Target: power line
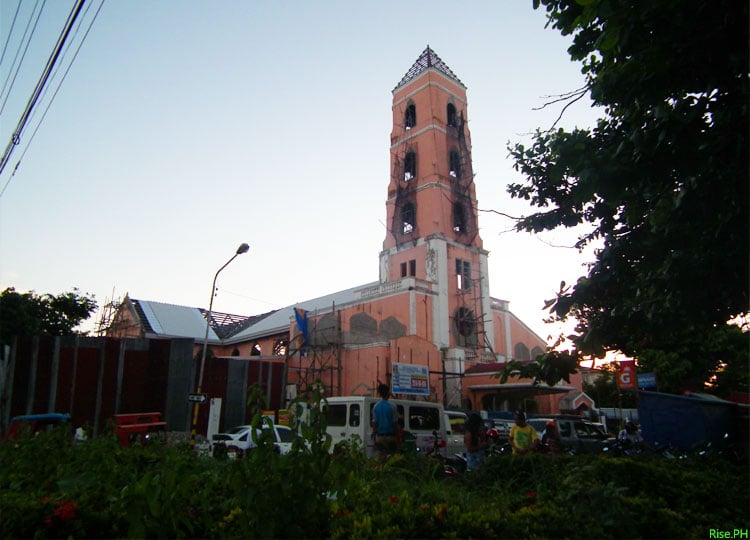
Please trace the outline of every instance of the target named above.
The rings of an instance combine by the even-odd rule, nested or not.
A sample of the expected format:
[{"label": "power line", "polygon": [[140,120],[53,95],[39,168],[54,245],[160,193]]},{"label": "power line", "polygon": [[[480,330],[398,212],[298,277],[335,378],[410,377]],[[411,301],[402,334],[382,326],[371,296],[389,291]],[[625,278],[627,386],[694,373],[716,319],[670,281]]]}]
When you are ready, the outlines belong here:
[{"label": "power line", "polygon": [[[34,138],[45,118],[77,56],[104,4],[104,0],[102,0],[87,29],[78,45],[74,54],[59,82],[40,119],[28,140],[27,144],[12,172],[11,176],[0,191],[0,198],[1,198],[13,177],[30,146]],[[90,4],[83,16],[85,17],[90,8]],[[76,36],[80,26],[76,30]]]},{"label": "power line", "polygon": [[[10,70],[2,89],[0,96],[4,94],[9,81],[11,84],[0,108],[0,114],[2,114],[13,87],[21,66],[24,60],[43,10],[46,3],[43,3],[41,8],[38,13],[35,21],[33,16],[40,1],[38,0],[35,4],[25,30],[18,47]],[[16,65],[16,61],[25,41],[26,43],[20,61]],[[29,30],[32,20],[34,20],[34,24],[30,34],[26,37]],[[11,78],[11,73],[15,66],[15,71]]]},{"label": "power line", "polygon": [[3,47],[2,53],[0,55],[0,64],[1,66],[12,34],[14,29],[18,14],[21,4],[21,0],[18,0],[18,2],[11,26],[5,43]]},{"label": "power line", "polygon": [[77,4],[73,9],[64,29],[39,81],[31,96],[7,147],[0,161],[0,175],[9,160],[15,146],[19,144],[21,134],[30,115],[42,91],[59,56],[63,46],[71,30],[72,26],[79,14],[84,4],[85,0],[79,0]]}]

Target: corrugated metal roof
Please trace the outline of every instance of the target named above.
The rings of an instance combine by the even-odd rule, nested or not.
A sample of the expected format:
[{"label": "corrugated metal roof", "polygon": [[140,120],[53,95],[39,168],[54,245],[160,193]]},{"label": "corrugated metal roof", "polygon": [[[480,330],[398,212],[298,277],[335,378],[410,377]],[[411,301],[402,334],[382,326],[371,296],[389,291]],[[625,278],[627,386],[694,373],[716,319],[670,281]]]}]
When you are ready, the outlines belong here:
[{"label": "corrugated metal roof", "polygon": [[[191,338],[202,341],[205,335],[206,327],[206,320],[199,309],[151,301],[133,300],[138,303],[149,324],[157,335],[167,337],[180,337]],[[218,337],[213,329],[209,329],[209,341],[218,341]]]},{"label": "corrugated metal roof", "polygon": [[351,303],[360,299],[357,292],[363,289],[377,285],[380,282],[373,282],[313,299],[301,302],[282,308],[225,341],[229,344],[254,339],[271,334],[287,330],[294,315],[294,308],[300,308],[312,312],[329,309],[334,305],[339,306]]},{"label": "corrugated metal roof", "polygon": [[[216,343],[233,344],[251,340],[276,333],[288,331],[290,323],[294,316],[294,308],[300,308],[310,312],[330,309],[334,306],[342,306],[357,301],[363,301],[357,291],[379,285],[379,282],[373,282],[294,304],[269,313],[247,318],[247,320],[232,324],[232,329],[238,329],[249,323],[248,327],[231,336],[225,336],[222,340],[212,325],[209,330],[209,342]],[[133,299],[133,303],[137,305],[145,319],[144,325],[149,326],[156,335],[163,337],[185,337],[203,341],[206,328],[206,320],[202,309],[150,301]]]}]

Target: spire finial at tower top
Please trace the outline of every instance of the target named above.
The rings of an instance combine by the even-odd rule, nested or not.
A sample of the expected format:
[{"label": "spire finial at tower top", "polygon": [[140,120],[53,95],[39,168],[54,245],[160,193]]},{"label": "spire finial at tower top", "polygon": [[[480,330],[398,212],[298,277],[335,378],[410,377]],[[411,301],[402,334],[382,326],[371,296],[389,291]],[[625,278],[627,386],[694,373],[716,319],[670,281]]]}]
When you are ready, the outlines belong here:
[{"label": "spire finial at tower top", "polygon": [[431,48],[428,44],[416,61],[396,86],[393,91],[406,84],[428,69],[436,69],[460,85],[465,88],[463,84],[453,72]]}]

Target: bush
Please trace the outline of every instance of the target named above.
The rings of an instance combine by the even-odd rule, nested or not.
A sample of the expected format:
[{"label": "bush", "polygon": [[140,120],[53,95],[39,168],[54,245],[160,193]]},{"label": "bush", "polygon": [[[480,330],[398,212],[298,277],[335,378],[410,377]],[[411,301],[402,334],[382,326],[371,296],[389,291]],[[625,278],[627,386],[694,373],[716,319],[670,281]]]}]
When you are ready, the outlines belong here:
[{"label": "bush", "polygon": [[110,434],[79,445],[71,445],[69,434],[45,433],[0,446],[0,537],[265,538],[706,538],[711,528],[745,529],[749,528],[748,468],[722,461],[615,458],[595,455],[567,456],[501,456],[488,459],[481,471],[457,477],[443,477],[440,462],[411,453],[395,456],[383,464],[365,458],[358,445],[339,445],[331,455],[323,424],[315,421],[305,429],[308,441],[295,444],[292,454],[279,456],[265,440],[243,460],[229,461],[196,455],[188,445],[169,447],[121,448]]}]

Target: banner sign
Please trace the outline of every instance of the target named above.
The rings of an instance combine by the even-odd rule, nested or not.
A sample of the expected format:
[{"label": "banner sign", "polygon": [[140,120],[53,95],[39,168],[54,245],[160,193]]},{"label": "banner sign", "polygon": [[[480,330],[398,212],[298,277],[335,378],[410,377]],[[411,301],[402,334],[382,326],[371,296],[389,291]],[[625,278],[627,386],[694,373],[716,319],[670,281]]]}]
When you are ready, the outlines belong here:
[{"label": "banner sign", "polygon": [[429,382],[429,370],[427,366],[398,363],[393,363],[392,386],[392,393],[397,394],[420,395],[430,395]]},{"label": "banner sign", "polygon": [[657,388],[656,373],[642,373],[637,375],[638,387],[644,389],[653,389]]},{"label": "banner sign", "polygon": [[637,390],[637,381],[635,364],[633,360],[627,361],[618,361],[618,369],[617,380],[618,390]]}]

